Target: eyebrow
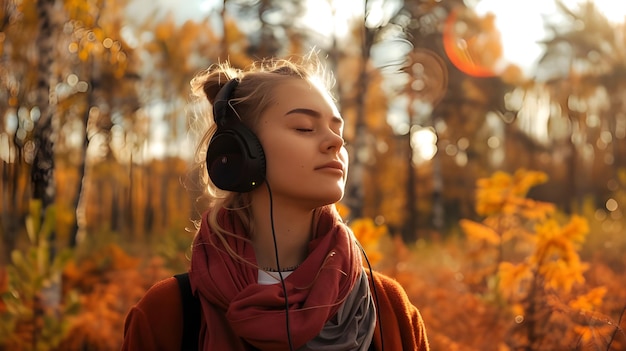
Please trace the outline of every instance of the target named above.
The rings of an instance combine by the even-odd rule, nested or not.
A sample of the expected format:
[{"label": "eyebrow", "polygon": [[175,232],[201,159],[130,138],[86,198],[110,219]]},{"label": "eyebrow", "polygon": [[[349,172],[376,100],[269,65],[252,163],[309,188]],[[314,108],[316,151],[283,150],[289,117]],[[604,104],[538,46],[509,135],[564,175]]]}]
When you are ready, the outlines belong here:
[{"label": "eyebrow", "polygon": [[[297,108],[287,112],[285,115],[296,114],[304,114],[312,117],[318,119],[322,117],[321,113],[315,110],[304,108]],[[343,119],[337,116],[333,116],[332,118],[332,122],[342,125],[344,124],[344,123]]]}]

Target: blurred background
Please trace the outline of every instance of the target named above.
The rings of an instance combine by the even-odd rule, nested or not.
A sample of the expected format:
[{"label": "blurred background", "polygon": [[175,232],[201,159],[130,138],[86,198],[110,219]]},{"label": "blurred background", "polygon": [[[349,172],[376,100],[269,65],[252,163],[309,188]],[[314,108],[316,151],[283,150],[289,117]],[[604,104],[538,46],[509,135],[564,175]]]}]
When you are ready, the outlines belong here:
[{"label": "blurred background", "polygon": [[259,58],[299,56],[315,49],[337,78],[333,91],[346,125],[345,135],[350,153],[350,174],[345,198],[337,206],[367,250],[374,267],[398,280],[424,317],[433,350],[626,350],[626,235],[626,2],[606,0],[183,0],[0,0],[0,260],[0,350],[118,350],[121,344],[124,316],[154,282],[187,269],[195,219],[205,210],[191,172],[200,133],[194,123],[206,105],[191,98],[189,82],[195,74],[218,62],[228,61],[242,69]]}]

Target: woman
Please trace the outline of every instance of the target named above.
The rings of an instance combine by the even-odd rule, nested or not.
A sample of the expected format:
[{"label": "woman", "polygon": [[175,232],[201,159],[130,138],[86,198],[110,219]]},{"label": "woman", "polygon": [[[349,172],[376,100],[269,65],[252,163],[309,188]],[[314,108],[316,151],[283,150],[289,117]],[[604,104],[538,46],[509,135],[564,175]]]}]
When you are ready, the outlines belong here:
[{"label": "woman", "polygon": [[[193,244],[189,278],[192,293],[200,300],[201,311],[198,350],[429,350],[422,318],[397,282],[363,267],[361,249],[349,229],[341,220],[333,204],[343,198],[348,166],[348,157],[343,138],[343,121],[329,93],[329,82],[319,62],[312,56],[299,61],[281,60],[261,62],[244,71],[235,70],[227,64],[216,65],[192,80],[194,95],[208,99],[213,106],[212,126],[208,130],[199,149],[202,156],[201,168],[206,190],[212,200],[210,208],[203,216]],[[154,285],[130,312],[126,320],[123,350],[181,350],[183,330],[182,298],[176,279],[170,278]]]}]

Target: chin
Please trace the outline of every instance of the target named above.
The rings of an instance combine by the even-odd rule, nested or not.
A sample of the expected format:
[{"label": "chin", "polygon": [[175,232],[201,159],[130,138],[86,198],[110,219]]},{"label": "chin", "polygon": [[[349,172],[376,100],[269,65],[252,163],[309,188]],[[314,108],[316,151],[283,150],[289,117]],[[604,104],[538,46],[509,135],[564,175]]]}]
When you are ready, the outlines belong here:
[{"label": "chin", "polygon": [[343,199],[344,193],[343,191],[342,191],[335,194],[324,199],[322,206],[333,204],[338,202]]},{"label": "chin", "polygon": [[336,203],[340,201],[343,197],[344,194],[342,190],[341,192],[321,194],[317,193],[314,197],[310,198],[312,204],[311,208],[317,208]]}]

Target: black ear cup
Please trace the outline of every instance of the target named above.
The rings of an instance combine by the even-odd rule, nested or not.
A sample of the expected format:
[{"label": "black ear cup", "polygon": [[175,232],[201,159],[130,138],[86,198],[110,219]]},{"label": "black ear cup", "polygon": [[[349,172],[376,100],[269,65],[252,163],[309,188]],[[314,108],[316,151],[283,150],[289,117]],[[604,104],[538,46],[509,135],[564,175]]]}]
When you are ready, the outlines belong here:
[{"label": "black ear cup", "polygon": [[214,185],[223,190],[245,193],[252,190],[264,182],[266,167],[264,152],[260,142],[254,133],[242,123],[229,102],[232,93],[238,84],[238,80],[234,79],[226,84],[217,95],[214,104],[214,117],[218,127],[216,132],[209,142],[206,158],[208,173]]},{"label": "black ear cup", "polygon": [[211,140],[207,154],[207,164],[209,176],[214,184],[219,188],[223,190],[238,192],[248,192],[262,184],[265,179],[265,158],[263,149],[257,137],[246,127],[240,123],[236,123],[217,131]]}]

